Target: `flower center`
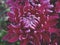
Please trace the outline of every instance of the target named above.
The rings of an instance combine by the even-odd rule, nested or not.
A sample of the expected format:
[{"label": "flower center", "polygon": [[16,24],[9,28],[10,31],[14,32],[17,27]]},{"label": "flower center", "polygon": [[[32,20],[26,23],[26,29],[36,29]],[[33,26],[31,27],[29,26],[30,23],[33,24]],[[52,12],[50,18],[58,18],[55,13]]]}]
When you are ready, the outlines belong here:
[{"label": "flower center", "polygon": [[27,16],[25,16],[21,17],[21,21],[22,21],[24,25],[23,28],[31,29],[35,29],[39,23],[40,19],[40,17],[36,17],[36,16],[30,13],[28,13]]}]

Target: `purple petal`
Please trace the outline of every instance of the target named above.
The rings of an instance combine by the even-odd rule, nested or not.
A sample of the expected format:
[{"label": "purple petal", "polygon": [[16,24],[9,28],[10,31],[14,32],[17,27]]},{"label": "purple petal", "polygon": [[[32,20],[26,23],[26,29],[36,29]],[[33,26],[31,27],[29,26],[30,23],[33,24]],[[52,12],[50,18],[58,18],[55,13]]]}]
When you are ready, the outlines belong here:
[{"label": "purple petal", "polygon": [[16,36],[12,37],[12,38],[7,41],[9,42],[16,42],[18,40],[18,36]]}]

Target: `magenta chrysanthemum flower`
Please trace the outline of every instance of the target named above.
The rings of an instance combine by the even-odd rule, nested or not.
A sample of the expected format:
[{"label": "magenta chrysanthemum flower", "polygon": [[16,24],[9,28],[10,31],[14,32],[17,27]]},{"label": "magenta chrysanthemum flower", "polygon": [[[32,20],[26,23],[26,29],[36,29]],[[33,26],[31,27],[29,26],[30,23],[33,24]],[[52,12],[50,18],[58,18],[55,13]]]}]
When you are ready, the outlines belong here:
[{"label": "magenta chrysanthemum flower", "polygon": [[[8,33],[3,39],[3,40],[7,40],[9,42],[17,42],[15,41],[20,40],[20,45],[30,45],[28,43],[32,44],[33,45],[58,45],[59,40],[58,39],[59,36],[60,38],[59,34],[60,36],[59,30],[56,26],[57,22],[58,23],[57,19],[59,19],[58,13],[60,12],[60,8],[59,4],[60,4],[58,0],[57,1],[56,3],[55,1],[55,6],[49,2],[52,0],[7,0],[7,4],[8,4],[10,8],[10,12],[7,13],[9,17],[10,24],[8,26]],[[53,40],[52,38],[53,36]]]}]

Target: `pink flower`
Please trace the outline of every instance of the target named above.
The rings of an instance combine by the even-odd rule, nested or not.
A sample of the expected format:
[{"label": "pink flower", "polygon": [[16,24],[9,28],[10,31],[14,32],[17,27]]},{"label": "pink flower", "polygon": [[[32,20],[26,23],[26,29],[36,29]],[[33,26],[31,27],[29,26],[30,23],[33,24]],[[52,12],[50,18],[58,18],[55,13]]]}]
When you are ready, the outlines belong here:
[{"label": "pink flower", "polygon": [[[20,0],[17,2],[16,0],[17,3],[13,2],[12,1],[12,0],[11,1],[12,2],[10,3],[8,4],[10,5],[11,4],[10,8],[11,9],[10,12],[6,13],[8,14],[10,23],[7,27],[8,27],[8,32],[7,30],[8,34],[4,37],[3,36],[3,40],[7,40],[9,42],[15,42],[19,40],[20,40],[20,45],[28,45],[26,44],[30,43],[34,45],[58,45],[57,38],[56,38],[53,40],[52,41],[51,37],[52,39],[51,34],[55,33],[55,34],[59,35],[59,30],[56,26],[57,22],[58,23],[57,19],[59,19],[59,18],[58,14],[53,11],[52,8],[55,8],[53,7],[55,6],[50,4],[50,0],[40,0],[40,3],[37,4],[32,0],[33,2],[29,3],[31,2],[26,0],[23,6],[22,3],[19,5]],[[23,1],[21,0],[23,3],[24,0]],[[10,1],[10,0],[8,1],[9,2],[10,2]],[[32,5],[30,4],[32,3]],[[34,6],[33,4],[34,3]]]}]

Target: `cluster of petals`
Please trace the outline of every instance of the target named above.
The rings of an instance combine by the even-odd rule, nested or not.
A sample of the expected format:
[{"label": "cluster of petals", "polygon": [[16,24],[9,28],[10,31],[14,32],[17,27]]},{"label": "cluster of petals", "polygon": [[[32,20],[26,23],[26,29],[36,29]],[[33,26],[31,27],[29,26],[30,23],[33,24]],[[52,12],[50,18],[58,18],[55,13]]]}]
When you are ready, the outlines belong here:
[{"label": "cluster of petals", "polygon": [[59,4],[60,6],[60,1],[58,0],[55,2],[55,5],[50,3],[51,0],[7,0],[7,3],[10,9],[10,12],[7,13],[8,17],[9,15],[9,20],[10,24],[6,27],[8,28],[7,33],[8,31],[7,36],[6,34],[3,38],[3,40],[7,40],[9,42],[15,42],[19,40],[20,41],[20,45],[30,45],[28,44],[35,45],[60,45],[58,44],[59,40],[57,39],[60,39],[59,36],[60,38],[60,32],[59,34],[60,28],[59,30],[56,26],[56,24],[60,22],[57,21],[59,18],[58,14],[60,13],[60,8]]}]

